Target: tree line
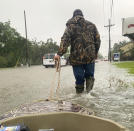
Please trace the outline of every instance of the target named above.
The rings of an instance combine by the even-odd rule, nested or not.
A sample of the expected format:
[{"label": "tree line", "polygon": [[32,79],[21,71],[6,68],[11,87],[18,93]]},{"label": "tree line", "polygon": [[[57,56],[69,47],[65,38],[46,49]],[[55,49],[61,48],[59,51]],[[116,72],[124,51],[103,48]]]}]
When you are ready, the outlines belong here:
[{"label": "tree line", "polygon": [[28,60],[29,64],[34,65],[42,64],[42,58],[44,54],[49,53],[54,53],[58,51],[59,46],[55,44],[57,43],[55,42],[54,42],[52,38],[47,39],[47,41],[46,42],[42,41],[39,42],[27,40],[27,47],[26,44],[26,39],[20,35],[21,34],[17,32],[16,29],[12,28],[10,24],[10,21],[6,22],[0,22],[0,67],[12,67],[22,65],[20,64],[26,65],[27,53],[26,51],[28,50]]},{"label": "tree line", "polygon": [[[44,54],[51,53],[55,53],[57,52],[59,47],[55,41],[54,42],[52,38],[47,39],[47,41],[46,42],[42,41],[38,42],[35,40],[33,41],[29,40],[25,41],[27,40],[22,36],[12,27],[11,26],[10,21],[6,22],[0,22],[0,68],[6,67],[10,67],[21,66],[22,64],[25,65],[27,64],[27,58],[30,65],[38,65],[42,64],[42,58]],[[67,58],[69,57],[69,48],[67,52],[64,56]],[[98,57],[100,58],[104,57],[99,53]]]},{"label": "tree line", "polygon": [[[112,53],[120,53],[120,60],[123,61],[129,61],[130,59],[130,61],[133,60],[134,60],[134,43],[130,41],[131,42],[123,41],[118,42],[120,43],[115,43],[112,50]],[[129,44],[133,45],[132,46],[128,48],[127,45]],[[121,48],[124,47],[124,50]]]}]

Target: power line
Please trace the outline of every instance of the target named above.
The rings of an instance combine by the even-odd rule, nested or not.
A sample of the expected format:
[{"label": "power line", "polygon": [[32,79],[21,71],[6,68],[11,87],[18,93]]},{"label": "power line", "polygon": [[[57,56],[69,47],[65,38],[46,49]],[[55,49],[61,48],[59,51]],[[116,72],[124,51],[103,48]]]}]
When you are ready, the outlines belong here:
[{"label": "power line", "polygon": [[[111,21],[113,16],[114,12],[113,14],[114,10],[114,0],[103,0],[103,10],[104,22],[105,24],[105,18],[107,17],[109,19],[110,17]],[[106,12],[107,12],[107,16],[106,16]],[[106,7],[107,7],[107,8],[106,9]],[[108,8],[109,7],[111,8]]]},{"label": "power line", "polygon": [[[111,27],[115,25],[110,23],[113,23],[111,21],[113,17],[113,10],[114,4],[114,0],[110,0],[106,2],[109,2],[106,4],[110,5],[110,10],[109,9],[109,8],[108,9],[109,14],[108,15],[108,25],[107,25],[103,27],[108,27],[109,41],[109,46],[108,55],[108,59],[111,63]],[[105,18],[105,16],[104,7],[105,9],[104,4],[104,0],[103,1],[103,13]],[[108,8],[109,6],[107,6]]]},{"label": "power line", "polygon": [[115,7],[114,4],[115,6],[114,2],[115,4],[114,0],[113,1],[112,5],[113,7],[113,21],[115,24]]},{"label": "power line", "polygon": [[108,22],[110,23],[106,26],[103,27],[108,27],[109,31],[109,48],[108,55],[108,59],[111,63],[111,27],[115,25],[113,24],[111,24],[111,20],[110,18]]},{"label": "power line", "polygon": [[103,19],[105,25],[105,15],[104,4],[104,0],[103,1]]},{"label": "power line", "polygon": [[113,0],[111,0],[110,5],[110,18],[112,18],[113,10]]},{"label": "power line", "polygon": [[110,7],[110,18],[111,20],[115,21],[114,16],[114,0],[111,0]]}]

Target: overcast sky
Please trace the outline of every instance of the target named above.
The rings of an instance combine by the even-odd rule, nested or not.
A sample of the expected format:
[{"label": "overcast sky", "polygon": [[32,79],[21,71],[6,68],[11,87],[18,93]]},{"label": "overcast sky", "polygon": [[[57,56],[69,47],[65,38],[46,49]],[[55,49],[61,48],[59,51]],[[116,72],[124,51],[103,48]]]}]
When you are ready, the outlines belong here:
[{"label": "overcast sky", "polygon": [[[0,0],[0,22],[5,22],[9,20],[11,21],[11,26],[17,29],[18,32],[23,36],[25,36],[24,19],[23,12],[26,11],[27,18],[28,36],[29,40],[33,40],[37,39],[37,41],[41,41],[42,40],[46,42],[47,38],[51,38],[59,44],[60,42],[61,37],[63,34],[67,20],[71,18],[74,10],[77,9],[81,9],[83,12],[85,19],[86,19],[94,23],[97,27],[101,37],[101,46],[100,51],[104,56],[107,55],[108,51],[108,29],[103,26],[108,24],[108,20],[110,17],[110,3],[112,0]],[[113,0],[114,3],[113,7],[112,16],[112,24],[116,24],[111,29],[111,33],[112,45],[116,42],[122,41],[123,40],[127,40],[127,38],[122,36],[122,23],[121,19],[123,18],[132,17],[134,16],[134,1],[132,0]]]}]

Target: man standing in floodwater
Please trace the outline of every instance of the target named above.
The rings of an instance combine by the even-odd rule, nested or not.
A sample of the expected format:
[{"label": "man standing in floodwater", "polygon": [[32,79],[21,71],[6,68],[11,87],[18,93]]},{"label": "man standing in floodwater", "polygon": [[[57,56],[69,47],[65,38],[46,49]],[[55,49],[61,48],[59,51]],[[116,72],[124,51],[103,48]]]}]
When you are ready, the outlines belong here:
[{"label": "man standing in floodwater", "polygon": [[82,12],[80,9],[76,9],[73,14],[73,16],[71,19],[70,18],[66,24],[66,28],[64,33],[61,39],[60,47],[58,52],[56,56],[55,55],[55,60],[59,60],[61,55],[62,56],[65,52],[66,53],[68,47],[71,46],[70,55],[69,59],[72,66],[74,75],[76,80],[76,84],[75,89],[76,87],[76,93],[82,93],[84,90],[84,83],[86,79],[86,90],[88,94],[92,89],[94,84],[94,76],[95,60],[97,57],[98,52],[100,47],[100,36],[95,25],[95,24],[92,23],[84,19],[84,17]]}]

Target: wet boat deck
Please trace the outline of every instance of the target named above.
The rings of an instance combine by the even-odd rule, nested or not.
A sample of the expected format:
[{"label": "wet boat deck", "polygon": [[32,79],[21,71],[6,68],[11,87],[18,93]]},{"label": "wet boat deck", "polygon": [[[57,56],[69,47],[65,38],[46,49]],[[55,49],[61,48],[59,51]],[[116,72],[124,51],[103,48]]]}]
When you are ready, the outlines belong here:
[{"label": "wet boat deck", "polygon": [[3,120],[9,118],[13,118],[18,116],[22,116],[32,114],[44,113],[61,112],[75,112],[83,114],[93,115],[94,113],[93,111],[83,107],[82,106],[78,104],[74,104],[70,102],[66,101],[59,100],[59,101],[50,100],[46,99],[47,100],[40,100],[29,104],[21,105],[21,106],[14,109],[9,112],[6,113],[1,116],[0,115],[0,120]]}]

